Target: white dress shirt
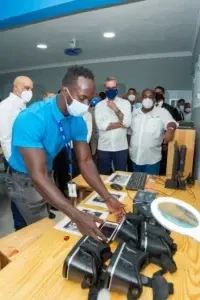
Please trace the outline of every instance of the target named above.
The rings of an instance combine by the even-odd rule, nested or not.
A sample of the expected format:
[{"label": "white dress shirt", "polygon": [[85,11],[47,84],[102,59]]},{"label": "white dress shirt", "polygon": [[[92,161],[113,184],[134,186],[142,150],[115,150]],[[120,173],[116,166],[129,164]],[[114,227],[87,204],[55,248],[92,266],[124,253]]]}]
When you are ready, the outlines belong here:
[{"label": "white dress shirt", "polygon": [[85,120],[87,127],[88,132],[87,137],[87,142],[89,143],[91,139],[93,126],[92,121],[92,116],[91,112],[88,111],[87,113],[83,115],[83,119]]},{"label": "white dress shirt", "polygon": [[9,97],[4,100],[0,103],[0,141],[3,153],[7,161],[9,160],[11,153],[11,146],[12,130],[13,124],[20,111],[26,108],[26,106],[24,102],[21,98],[16,95],[12,93],[10,93]]},{"label": "white dress shirt", "polygon": [[184,121],[188,122],[192,120],[192,113],[191,112],[189,113],[184,113]]},{"label": "white dress shirt", "polygon": [[123,124],[126,128],[121,128],[110,130],[106,130],[110,123],[120,122],[116,114],[112,109],[107,106],[107,102],[111,100],[106,99],[97,104],[95,108],[95,118],[97,126],[99,131],[98,150],[114,152],[128,149],[127,134],[127,129],[131,124],[131,106],[129,101],[123,99],[116,96],[114,102],[118,108],[124,115]]},{"label": "white dress shirt", "polygon": [[135,163],[139,165],[144,165],[149,164],[151,165],[157,163],[161,160],[161,146],[163,139],[164,132],[167,128],[168,123],[172,122],[176,123],[169,112],[164,108],[154,107],[152,111],[148,113],[143,113],[141,109],[135,110],[133,111],[132,118],[131,128],[132,132],[129,151],[131,160]]}]

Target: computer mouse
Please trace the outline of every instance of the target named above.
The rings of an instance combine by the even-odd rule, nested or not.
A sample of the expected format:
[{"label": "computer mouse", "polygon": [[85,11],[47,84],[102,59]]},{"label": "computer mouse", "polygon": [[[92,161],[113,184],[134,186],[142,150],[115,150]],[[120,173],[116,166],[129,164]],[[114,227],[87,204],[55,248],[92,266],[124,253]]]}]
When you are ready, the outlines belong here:
[{"label": "computer mouse", "polygon": [[118,184],[111,184],[111,188],[115,190],[119,191],[123,189],[123,187]]}]

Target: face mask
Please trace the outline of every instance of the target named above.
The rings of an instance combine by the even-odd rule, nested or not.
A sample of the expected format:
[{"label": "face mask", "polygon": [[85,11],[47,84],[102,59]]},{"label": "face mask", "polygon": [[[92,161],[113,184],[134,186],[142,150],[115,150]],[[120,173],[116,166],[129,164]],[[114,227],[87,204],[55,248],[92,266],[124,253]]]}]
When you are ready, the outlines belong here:
[{"label": "face mask", "polygon": [[179,111],[184,111],[184,105],[180,105],[179,109],[181,110]]},{"label": "face mask", "polygon": [[106,95],[109,100],[114,100],[116,97],[118,93],[118,90],[113,88],[110,88],[105,91]]},{"label": "face mask", "polygon": [[135,108],[138,109],[142,108],[142,104],[143,103],[139,102],[135,104]]},{"label": "face mask", "polygon": [[156,93],[155,96],[156,101],[158,102],[162,100],[164,100],[164,96],[162,94]]},{"label": "face mask", "polygon": [[66,100],[65,100],[68,112],[69,112],[69,114],[75,117],[81,116],[85,114],[88,110],[89,106],[88,104],[88,100],[85,101],[85,103],[82,103],[72,97],[68,89],[67,90],[70,97],[71,97],[72,103],[69,105]]},{"label": "face mask", "polygon": [[135,101],[136,98],[135,95],[131,94],[129,95],[128,96],[128,100],[131,102]]},{"label": "face mask", "polygon": [[27,91],[26,90],[22,92],[20,97],[24,102],[25,103],[31,102],[29,101],[31,100],[33,95],[31,90]]},{"label": "face mask", "polygon": [[149,98],[145,98],[144,100],[143,98],[142,105],[145,109],[149,109],[153,107],[154,104],[152,99]]},{"label": "face mask", "polygon": [[93,107],[94,107],[101,101],[98,97],[94,97],[90,102],[90,106]]},{"label": "face mask", "polygon": [[190,113],[191,112],[191,108],[186,108],[185,111],[186,113]]}]

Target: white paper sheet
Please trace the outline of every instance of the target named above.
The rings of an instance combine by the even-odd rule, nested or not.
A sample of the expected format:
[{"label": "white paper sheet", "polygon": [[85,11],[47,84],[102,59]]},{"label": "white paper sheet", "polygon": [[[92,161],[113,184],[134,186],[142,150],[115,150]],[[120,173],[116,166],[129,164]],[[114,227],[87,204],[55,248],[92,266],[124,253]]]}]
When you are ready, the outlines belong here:
[{"label": "white paper sheet", "polygon": [[[75,223],[71,221],[71,219],[67,217],[64,218],[64,219],[57,224],[56,225],[54,228],[58,230],[63,231],[67,233],[73,234],[81,236],[81,234],[77,228]],[[87,208],[79,206],[78,209],[86,213],[93,215],[95,215],[101,219],[105,220],[108,217],[109,213],[109,212],[102,211],[98,210],[90,209],[92,208]]]},{"label": "white paper sheet", "polygon": [[114,184],[118,184],[122,186],[126,186],[131,176],[132,175],[124,174],[120,174],[114,173],[110,176],[109,176],[107,180],[105,180],[105,183]]},{"label": "white paper sheet", "polygon": [[[103,208],[107,208],[107,207],[104,200],[96,193],[90,197],[85,203],[85,204],[89,205],[98,206]],[[113,191],[114,190],[109,190],[110,195],[117,200],[121,202],[126,198],[127,194],[123,192]]]}]

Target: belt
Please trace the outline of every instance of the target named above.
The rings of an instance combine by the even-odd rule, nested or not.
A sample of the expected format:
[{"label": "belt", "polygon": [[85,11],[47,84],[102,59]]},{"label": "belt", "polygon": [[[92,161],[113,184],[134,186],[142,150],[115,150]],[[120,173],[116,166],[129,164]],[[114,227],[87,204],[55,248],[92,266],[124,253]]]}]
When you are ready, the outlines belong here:
[{"label": "belt", "polygon": [[29,175],[25,173],[21,172],[18,171],[13,168],[9,165],[8,170],[8,174],[12,175],[13,173],[18,174],[19,174],[29,177]]}]

